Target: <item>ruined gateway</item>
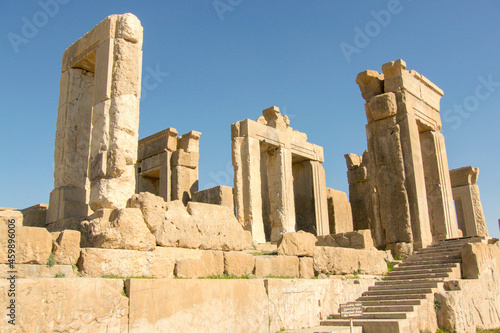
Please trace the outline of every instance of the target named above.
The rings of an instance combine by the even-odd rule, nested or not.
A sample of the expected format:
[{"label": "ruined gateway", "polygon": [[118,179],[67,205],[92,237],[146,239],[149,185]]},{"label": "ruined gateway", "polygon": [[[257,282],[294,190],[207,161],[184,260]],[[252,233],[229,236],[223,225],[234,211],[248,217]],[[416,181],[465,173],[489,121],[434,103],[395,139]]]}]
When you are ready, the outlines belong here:
[{"label": "ruined gateway", "polygon": [[[198,190],[199,143],[202,133],[194,130],[180,136],[173,126],[138,141],[143,29],[139,20],[131,14],[109,16],[69,47],[63,54],[54,159],[54,189],[50,194],[49,205],[39,204],[23,210],[0,208],[2,277],[11,277],[15,268],[16,325],[9,324],[8,312],[2,323],[2,332],[235,332],[307,332],[301,328],[315,327],[308,332],[349,332],[348,321],[339,315],[339,304],[356,301],[363,305],[364,315],[354,320],[356,332],[417,332],[441,328],[454,332],[475,332],[475,327],[492,328],[500,326],[500,241],[488,237],[477,184],[479,169],[469,166],[449,171],[438,105],[444,92],[401,60],[384,63],[381,73],[369,70],[360,73],[356,79],[365,102],[367,149],[362,155],[346,154],[349,194],[326,187],[323,148],[307,141],[307,135],[292,129],[289,119],[275,106],[264,109],[256,120],[241,120],[231,125],[231,145],[235,188],[224,186]],[[16,233],[17,247],[14,265],[7,257],[8,229]],[[9,304],[9,280],[0,282],[2,304]]]}]

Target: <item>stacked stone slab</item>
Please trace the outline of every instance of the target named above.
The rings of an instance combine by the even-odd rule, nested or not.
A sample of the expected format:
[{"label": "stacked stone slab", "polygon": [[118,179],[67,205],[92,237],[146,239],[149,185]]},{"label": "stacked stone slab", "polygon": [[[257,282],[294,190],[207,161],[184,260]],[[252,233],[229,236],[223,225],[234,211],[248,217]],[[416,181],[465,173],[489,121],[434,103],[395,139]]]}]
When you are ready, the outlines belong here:
[{"label": "stacked stone slab", "polygon": [[441,122],[439,111],[439,102],[444,93],[429,80],[415,71],[406,71],[406,64],[402,59],[382,65],[383,74],[372,71],[365,71],[358,74],[356,81],[366,102],[365,107],[368,123],[366,127],[368,148],[367,178],[372,182],[378,201],[381,231],[386,245],[401,243],[411,243],[415,249],[424,247],[433,241],[458,237],[458,232],[453,202],[444,138],[440,132]]},{"label": "stacked stone slab", "polygon": [[303,133],[293,130],[289,125],[289,119],[280,113],[279,108],[273,106],[263,111],[263,116],[256,121],[247,119],[232,124],[232,160],[234,168],[234,193],[237,217],[247,230],[252,231],[253,239],[258,243],[263,243],[267,240],[278,241],[284,233],[299,229],[319,235],[329,234],[325,173],[321,164],[324,160],[322,147],[307,142],[307,136]]},{"label": "stacked stone slab", "polygon": [[479,168],[475,168],[471,166],[450,170],[452,189],[457,215],[459,229],[463,232],[463,236],[488,236],[488,231],[486,225],[480,198],[479,188],[477,184],[477,180],[479,173]]},{"label": "stacked stone slab", "polygon": [[165,201],[178,200],[182,200],[185,205],[190,201],[193,195],[198,189],[198,172],[199,150],[199,140],[202,133],[195,131],[191,131],[177,138],[177,130],[173,128],[168,128],[164,130],[140,140],[139,143],[136,171],[137,182],[136,193],[145,192],[149,192],[162,197]]},{"label": "stacked stone slab", "polygon": [[142,41],[143,29],[138,19],[131,14],[109,16],[67,49],[63,56],[54,159],[55,163],[54,188],[50,195],[50,202],[47,214],[47,223],[69,218],[87,217],[91,212],[101,208],[124,208],[128,198],[135,192],[135,174],[134,167],[137,157],[137,149],[142,60]]}]

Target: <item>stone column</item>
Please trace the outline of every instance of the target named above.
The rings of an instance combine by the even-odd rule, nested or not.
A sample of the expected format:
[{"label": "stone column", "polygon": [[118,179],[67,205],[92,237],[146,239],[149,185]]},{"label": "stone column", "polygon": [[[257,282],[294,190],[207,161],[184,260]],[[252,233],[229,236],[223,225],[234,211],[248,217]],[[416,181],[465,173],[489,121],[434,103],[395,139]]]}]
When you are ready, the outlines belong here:
[{"label": "stone column", "polygon": [[270,206],[271,236],[271,242],[279,241],[284,233],[295,231],[295,209],[293,188],[292,155],[289,149],[278,147],[268,150],[267,167],[268,165],[267,174]]},{"label": "stone column", "polygon": [[139,114],[139,106],[141,82],[142,58],[142,27],[138,19],[130,14],[116,16],[116,27],[115,34],[106,39],[100,40],[96,48],[94,103],[92,118],[92,133],[90,155],[90,206],[93,211],[102,208],[124,208],[127,201],[135,191],[135,172],[134,167],[137,157]]},{"label": "stone column", "polygon": [[420,133],[420,140],[421,144],[427,196],[427,200],[431,225],[432,234],[435,241],[458,237],[457,221],[454,207],[448,163],[443,135],[436,131],[426,131]]},{"label": "stone column", "polygon": [[142,27],[138,19],[131,14],[109,16],[68,48],[63,55],[59,105],[55,149],[55,189],[51,194],[47,223],[66,218],[87,216],[93,210],[104,208],[125,207],[126,201],[135,191],[135,174],[134,165],[137,158],[137,143],[142,56]]},{"label": "stone column", "polygon": [[322,165],[319,161],[311,161],[312,171],[312,176],[314,199],[316,222],[316,227],[318,236],[331,234],[330,233],[327,196],[326,179],[325,171]]},{"label": "stone column", "polygon": [[260,143],[258,139],[248,137],[234,137],[232,143],[232,161],[234,169],[234,194],[238,221],[243,224],[245,229],[251,231],[254,240],[258,243],[266,243],[262,215],[261,175],[260,170],[261,165],[260,158]]},{"label": "stone column", "polygon": [[473,236],[489,236],[480,199],[479,189],[477,183],[477,178],[480,170],[471,166],[466,167],[450,170],[450,174],[452,187],[453,197],[454,198],[457,212],[458,223],[464,237]]},{"label": "stone column", "polygon": [[414,117],[408,113],[400,123],[401,129],[401,142],[404,159],[404,163],[406,183],[406,189],[410,206],[411,223],[413,233],[414,249],[422,248],[432,243],[432,236],[429,217],[427,201],[427,194],[425,184],[425,178],[424,174],[422,152],[420,144],[420,138],[417,123]]}]

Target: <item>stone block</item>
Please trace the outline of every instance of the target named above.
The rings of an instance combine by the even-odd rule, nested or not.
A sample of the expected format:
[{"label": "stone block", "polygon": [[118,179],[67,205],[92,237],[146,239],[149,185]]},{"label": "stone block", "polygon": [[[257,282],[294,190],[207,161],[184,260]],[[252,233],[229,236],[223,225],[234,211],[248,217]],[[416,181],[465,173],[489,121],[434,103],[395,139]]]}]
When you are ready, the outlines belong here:
[{"label": "stone block", "polygon": [[386,249],[391,251],[394,257],[396,257],[400,259],[407,259],[413,252],[413,243],[397,242],[399,243],[395,243],[387,244]]},{"label": "stone block", "polygon": [[185,278],[194,278],[214,276],[218,276],[224,274],[224,257],[222,251],[199,251],[199,258],[189,258],[178,260],[175,266],[175,273],[176,277]]},{"label": "stone block", "polygon": [[314,262],[313,258],[307,257],[300,257],[299,260],[299,274],[300,278],[310,279],[314,278]]},{"label": "stone block", "polygon": [[[17,227],[15,235],[15,264],[38,264],[45,265],[47,262],[51,253],[52,247],[52,238],[49,232],[45,228],[31,227]],[[7,263],[8,255],[8,227],[0,226],[0,263]]]},{"label": "stone block", "polygon": [[162,198],[147,192],[133,195],[129,201],[128,206],[141,209],[147,226],[156,238],[156,245],[189,248],[197,249],[201,244],[200,233],[193,219],[186,210],[186,208],[180,200],[165,202]]},{"label": "stone block", "polygon": [[246,275],[253,274],[254,270],[255,263],[255,259],[253,255],[246,253],[232,251],[230,252],[224,252],[224,273],[226,274],[238,276],[238,277]]},{"label": "stone block", "polygon": [[372,70],[366,70],[358,74],[356,78],[356,82],[360,88],[362,96],[367,102],[373,97],[384,93],[384,75]]},{"label": "stone block", "polygon": [[[330,234],[334,234],[346,232],[349,232],[353,230],[353,222],[352,217],[351,206],[348,200],[346,192],[338,191],[333,189],[327,188],[327,198],[328,210],[330,229]],[[362,170],[362,168],[358,168],[357,170]]]},{"label": "stone block", "polygon": [[368,172],[366,167],[365,166],[361,166],[361,167],[350,170],[347,173],[348,179],[349,184],[360,183],[368,181]]},{"label": "stone block", "polygon": [[349,153],[344,155],[345,159],[346,159],[347,169],[350,170],[356,169],[360,167],[362,162],[362,157],[358,155],[351,153]]},{"label": "stone block", "polygon": [[233,250],[243,250],[251,246],[252,242],[248,232],[246,232],[236,218],[233,211],[227,207],[202,203],[193,202],[189,202],[187,206],[187,211],[192,217],[197,227],[201,234],[201,249],[220,250],[228,251]]},{"label": "stone block", "polygon": [[172,156],[171,164],[173,167],[180,166],[181,166],[193,169],[198,167],[199,153],[191,152],[187,152],[183,150],[178,150],[174,152],[173,151]]},{"label": "stone block", "polygon": [[356,273],[372,275],[382,275],[387,273],[387,266],[384,259],[384,255],[381,251],[352,249],[335,247],[330,247],[318,246],[317,251],[314,257],[314,269],[316,273],[332,274],[339,275],[352,274]]},{"label": "stone block", "polygon": [[197,131],[191,131],[189,132],[184,134],[179,138],[178,139],[178,144],[177,149],[184,150],[185,152],[198,154],[199,152],[199,140],[202,133]]},{"label": "stone block", "polygon": [[[20,279],[16,281],[16,325],[10,327],[9,332],[128,332],[128,308],[129,300],[123,293],[124,281],[115,279],[91,279],[81,278],[75,279],[55,278],[43,278],[39,279]],[[3,279],[0,283],[0,303],[5,304],[9,303],[8,292],[10,282]],[[7,329],[6,322],[1,325]]]},{"label": "stone block", "polygon": [[71,230],[65,230],[61,232],[52,233],[53,241],[52,252],[54,256],[55,261],[59,264],[64,265],[72,265],[76,264],[80,255],[80,244],[81,234],[79,231]]},{"label": "stone block", "polygon": [[8,208],[0,207],[0,226],[5,226],[6,228],[9,223],[9,220],[15,219],[15,223],[14,223],[16,227],[20,227],[23,226],[23,215],[21,211],[13,208]]},{"label": "stone block", "polygon": [[317,236],[317,239],[316,246],[325,246],[336,247],[340,247],[340,244],[338,243],[333,235],[327,235],[323,236]]},{"label": "stone block", "polygon": [[134,208],[124,208],[122,209],[100,209],[87,219],[90,220],[82,222],[82,229],[81,247],[88,247],[114,249],[121,249],[150,251],[155,248],[155,238],[151,233],[147,227],[140,209]]},{"label": "stone block", "polygon": [[378,95],[371,98],[368,103],[365,104],[366,115],[369,123],[375,121],[383,119],[397,115],[397,106],[396,95],[393,93],[383,93],[385,94]]},{"label": "stone block", "polygon": [[302,231],[298,231],[284,234],[282,238],[278,244],[278,255],[297,256],[306,256],[313,257],[315,250],[315,245],[318,239],[313,234]]},{"label": "stone block", "polygon": [[164,332],[213,332],[256,333],[269,332],[269,302],[262,280],[245,280],[182,279],[158,280],[131,279],[127,281],[127,288],[130,298],[129,332],[141,333]]},{"label": "stone block", "polygon": [[47,213],[48,205],[44,204],[39,204],[32,206],[22,210],[23,218],[23,226],[41,227],[45,227],[47,217]]},{"label": "stone block", "polygon": [[46,225],[46,229],[50,232],[60,232],[66,230],[73,230],[80,231],[81,229],[81,223],[83,219],[72,218],[69,218],[65,219],[50,223]]},{"label": "stone block", "polygon": [[234,210],[233,191],[233,187],[223,186],[218,186],[196,192],[193,194],[192,201],[219,205],[229,207],[233,212]]},{"label": "stone block", "polygon": [[295,256],[255,256],[255,274],[258,278],[273,277],[299,277],[299,258]]},{"label": "stone block", "polygon": [[144,277],[167,278],[172,278],[175,264],[175,259],[163,254],[160,247],[153,251],[141,251],[127,250],[107,249],[85,248],[81,250],[81,255],[78,261],[78,267],[84,276],[93,277],[113,276],[120,277]]},{"label": "stone block", "polygon": [[461,267],[462,271],[462,278],[467,279],[477,279],[487,270],[496,265],[497,269],[500,269],[500,241],[493,244],[473,243],[466,244],[461,250],[462,262]]},{"label": "stone block", "polygon": [[[55,265],[50,267],[46,265],[24,264],[16,264],[15,268],[16,274],[16,279],[28,279],[51,278],[60,277],[69,278],[73,278],[77,277],[77,273],[73,266],[69,265]],[[0,267],[0,278],[4,279],[9,277],[13,273],[7,273],[13,270],[7,265],[2,264]]]}]

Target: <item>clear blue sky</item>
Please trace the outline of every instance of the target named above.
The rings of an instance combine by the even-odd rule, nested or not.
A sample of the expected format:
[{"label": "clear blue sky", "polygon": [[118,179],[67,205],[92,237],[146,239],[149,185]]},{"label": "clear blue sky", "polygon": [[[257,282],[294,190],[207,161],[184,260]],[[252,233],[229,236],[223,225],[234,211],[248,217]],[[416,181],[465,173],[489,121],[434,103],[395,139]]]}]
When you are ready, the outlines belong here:
[{"label": "clear blue sky", "polygon": [[[140,115],[140,138],[173,126],[181,133],[195,130],[203,132],[200,143],[200,189],[219,184],[232,185],[230,124],[246,118],[257,119],[265,108],[275,105],[291,118],[291,127],[307,134],[310,142],[324,146],[327,187],[348,191],[344,154],[351,152],[361,154],[366,148],[364,101],[355,82],[356,74],[366,69],[380,70],[383,63],[401,58],[413,69],[424,75],[444,90],[445,94],[440,103],[450,168],[472,165],[481,169],[478,182],[490,235],[500,237],[497,220],[500,216],[499,144],[500,70],[500,2],[496,1],[394,1],[295,1],[289,0],[107,1],[59,0],[57,9],[53,0],[35,1],[3,1],[0,5],[0,78],[1,129],[0,206],[22,208],[38,203],[46,203],[53,186],[53,158],[61,61],[64,50],[108,15],[131,12],[140,19],[144,28],[143,75],[157,70],[163,73],[156,88],[143,91]],[[356,48],[347,58],[340,47],[347,44]],[[358,31],[367,32],[367,38],[354,40]],[[380,14],[381,9],[389,12],[390,16]],[[478,97],[475,89],[482,84]],[[493,82],[484,87],[484,80]],[[26,27],[34,23],[35,30]]]}]

